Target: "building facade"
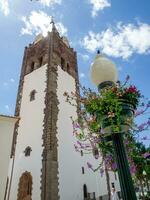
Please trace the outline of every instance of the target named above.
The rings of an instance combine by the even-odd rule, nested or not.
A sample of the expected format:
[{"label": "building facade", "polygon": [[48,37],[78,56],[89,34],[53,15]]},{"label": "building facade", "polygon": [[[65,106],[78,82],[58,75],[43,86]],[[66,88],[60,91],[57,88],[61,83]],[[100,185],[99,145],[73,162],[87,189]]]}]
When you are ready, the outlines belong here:
[{"label": "building facade", "polygon": [[9,183],[8,174],[8,170],[11,171],[11,169],[9,169],[9,165],[11,149],[13,134],[15,125],[18,120],[19,119],[11,116],[1,115],[0,116],[0,199],[5,199],[8,189],[8,181]]},{"label": "building facade", "polygon": [[[78,92],[78,73],[76,52],[70,47],[66,38],[60,36],[53,23],[52,31],[48,33],[47,37],[37,36],[34,42],[25,48],[16,105],[16,116],[20,116],[20,120],[15,128],[11,156],[11,162],[15,164],[12,167],[12,176],[10,177],[9,188],[7,195],[7,200],[78,200],[87,199],[88,194],[93,195],[92,200],[108,194],[107,187],[106,176],[100,177],[99,172],[94,173],[88,170],[86,164],[88,160],[96,165],[98,162],[92,155],[88,156],[75,152],[74,145],[75,139],[73,136],[73,131],[71,117],[77,118],[77,108],[68,104],[64,96],[64,92]],[[115,184],[116,189],[119,190],[119,185],[113,173],[110,173],[110,183]]]}]

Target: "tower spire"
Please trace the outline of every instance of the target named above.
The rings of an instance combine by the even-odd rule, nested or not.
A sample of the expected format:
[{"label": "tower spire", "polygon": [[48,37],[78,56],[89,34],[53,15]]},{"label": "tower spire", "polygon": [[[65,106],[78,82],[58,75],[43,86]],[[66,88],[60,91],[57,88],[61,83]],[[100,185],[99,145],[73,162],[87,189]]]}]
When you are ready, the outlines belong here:
[{"label": "tower spire", "polygon": [[53,32],[57,32],[57,31],[54,20],[53,16],[52,15],[50,24],[52,24],[52,30]]}]

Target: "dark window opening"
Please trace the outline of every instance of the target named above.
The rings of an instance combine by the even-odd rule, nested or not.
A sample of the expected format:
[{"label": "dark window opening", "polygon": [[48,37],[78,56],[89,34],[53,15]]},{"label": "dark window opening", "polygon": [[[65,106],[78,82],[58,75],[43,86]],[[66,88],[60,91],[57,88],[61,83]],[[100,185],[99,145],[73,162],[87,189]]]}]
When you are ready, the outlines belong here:
[{"label": "dark window opening", "polygon": [[83,151],[81,149],[81,156],[83,156]]},{"label": "dark window opening", "polygon": [[41,67],[43,63],[43,57],[40,57],[39,60],[39,66]]},{"label": "dark window opening", "polygon": [[67,64],[67,70],[68,74],[70,71],[70,67],[68,63]]},{"label": "dark window opening", "polygon": [[35,96],[36,92],[34,89],[32,92],[31,90],[30,97],[30,101],[31,101],[35,100]]},{"label": "dark window opening", "polygon": [[112,188],[115,188],[115,185],[112,181],[111,186],[112,184]]},{"label": "dark window opening", "polygon": [[28,146],[28,148],[27,146],[24,152],[26,157],[29,156],[30,156],[32,150],[31,147]]},{"label": "dark window opening", "polygon": [[86,184],[84,184],[83,187],[83,191],[84,199],[88,197],[87,188]]},{"label": "dark window opening", "polygon": [[83,166],[82,168],[82,174],[84,174],[85,173],[84,168]]},{"label": "dark window opening", "polygon": [[31,64],[31,73],[34,69],[34,67],[35,63],[33,61]]},{"label": "dark window opening", "polygon": [[63,70],[65,67],[65,61],[62,57],[61,60],[61,66]]}]

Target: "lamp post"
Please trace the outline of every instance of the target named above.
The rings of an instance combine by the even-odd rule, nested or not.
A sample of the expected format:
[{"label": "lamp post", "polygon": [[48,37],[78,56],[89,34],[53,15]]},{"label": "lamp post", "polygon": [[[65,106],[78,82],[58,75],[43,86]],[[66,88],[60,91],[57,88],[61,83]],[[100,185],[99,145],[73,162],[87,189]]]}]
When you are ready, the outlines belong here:
[{"label": "lamp post", "polygon": [[[123,132],[117,133],[113,133],[112,131],[111,136],[114,150],[115,154],[118,171],[119,178],[122,195],[123,200],[137,200],[131,176],[130,172],[127,158],[123,141]],[[98,53],[91,67],[91,78],[93,83],[97,86],[99,90],[106,87],[113,85],[117,81],[118,75],[117,69],[115,65],[112,61],[100,54],[99,50]],[[126,130],[125,128],[124,131]]]}]

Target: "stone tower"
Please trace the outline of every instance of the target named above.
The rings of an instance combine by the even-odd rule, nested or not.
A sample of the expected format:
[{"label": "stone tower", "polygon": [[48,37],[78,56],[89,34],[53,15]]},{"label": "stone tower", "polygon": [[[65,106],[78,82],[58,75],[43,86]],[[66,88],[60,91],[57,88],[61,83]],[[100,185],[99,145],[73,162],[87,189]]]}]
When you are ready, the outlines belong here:
[{"label": "stone tower", "polygon": [[[47,38],[40,35],[37,36],[34,42],[25,48],[17,98],[15,115],[20,117],[20,122],[15,126],[9,174],[9,183],[7,196],[7,200],[79,200],[86,199],[89,193],[93,194],[93,198],[107,194],[106,178],[104,177],[100,180],[97,174],[89,173],[86,164],[87,157],[75,152],[74,147],[74,143],[72,123],[70,117],[77,117],[77,109],[68,104],[65,100],[64,92],[78,92],[78,74],[76,52],[70,47],[66,38],[60,36],[53,22],[52,25],[52,31],[48,33]],[[110,181],[115,182],[113,175]]]}]

